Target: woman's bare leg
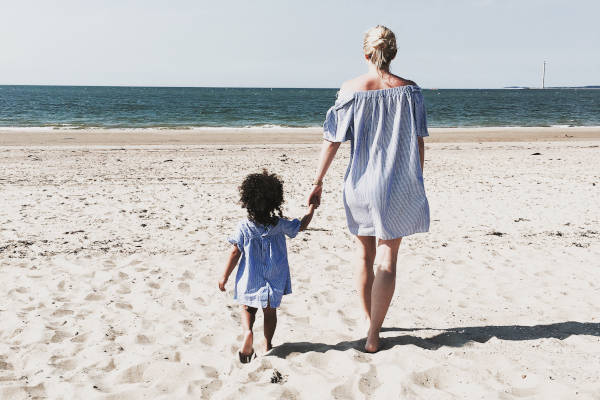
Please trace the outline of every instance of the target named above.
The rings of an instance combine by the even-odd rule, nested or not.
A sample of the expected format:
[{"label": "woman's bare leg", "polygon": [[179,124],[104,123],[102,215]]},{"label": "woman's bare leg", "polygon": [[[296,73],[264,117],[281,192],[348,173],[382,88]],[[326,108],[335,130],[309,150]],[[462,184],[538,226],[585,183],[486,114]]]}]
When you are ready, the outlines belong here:
[{"label": "woman's bare leg", "polygon": [[277,323],[277,319],[276,308],[271,308],[269,305],[267,308],[263,308],[264,320],[264,326],[265,346],[265,350],[268,351],[272,349],[272,339],[274,335]]},{"label": "woman's bare leg", "polygon": [[376,251],[376,239],[372,236],[356,236],[357,247],[355,264],[357,288],[363,310],[368,323],[370,323],[371,315],[371,294],[374,277],[373,267]]},{"label": "woman's bare leg", "polygon": [[371,322],[365,348],[366,352],[374,352],[378,350],[379,344],[379,333],[393,296],[395,288],[397,255],[400,243],[402,238],[390,240],[379,240],[377,247],[377,253],[376,270],[372,288],[371,301]]}]

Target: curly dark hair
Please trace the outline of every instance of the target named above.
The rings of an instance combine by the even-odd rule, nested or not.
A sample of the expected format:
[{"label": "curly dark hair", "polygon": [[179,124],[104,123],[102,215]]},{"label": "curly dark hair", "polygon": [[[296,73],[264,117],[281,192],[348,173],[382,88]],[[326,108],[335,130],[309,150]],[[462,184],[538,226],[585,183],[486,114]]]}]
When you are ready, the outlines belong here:
[{"label": "curly dark hair", "polygon": [[284,201],[283,196],[283,183],[276,174],[270,174],[265,168],[262,173],[257,173],[249,174],[244,180],[239,188],[240,196],[240,200],[242,207],[247,209],[249,219],[254,222],[267,226],[277,224],[279,218],[283,218],[281,207]]}]

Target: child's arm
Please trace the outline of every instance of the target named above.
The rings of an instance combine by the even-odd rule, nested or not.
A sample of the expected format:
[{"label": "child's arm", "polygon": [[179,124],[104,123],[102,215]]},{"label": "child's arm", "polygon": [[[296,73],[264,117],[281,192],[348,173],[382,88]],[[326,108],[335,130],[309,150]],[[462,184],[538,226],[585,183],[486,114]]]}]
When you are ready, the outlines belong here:
[{"label": "child's arm", "polygon": [[230,275],[237,265],[238,262],[242,253],[239,249],[237,245],[233,245],[233,249],[232,249],[226,266],[223,275],[218,284],[221,291],[225,291],[225,285],[227,282]]},{"label": "child's arm", "polygon": [[312,219],[316,206],[315,204],[310,204],[308,213],[301,219],[301,223],[299,231],[303,231],[306,230]]}]

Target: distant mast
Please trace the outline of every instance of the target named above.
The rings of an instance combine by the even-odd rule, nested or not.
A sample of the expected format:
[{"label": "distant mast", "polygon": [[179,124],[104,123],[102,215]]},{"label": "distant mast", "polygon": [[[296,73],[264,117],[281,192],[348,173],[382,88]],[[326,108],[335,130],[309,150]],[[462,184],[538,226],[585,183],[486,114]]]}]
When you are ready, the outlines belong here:
[{"label": "distant mast", "polygon": [[542,89],[546,88],[545,87],[545,72],[546,66],[546,62],[544,59],[543,66],[542,83]]}]

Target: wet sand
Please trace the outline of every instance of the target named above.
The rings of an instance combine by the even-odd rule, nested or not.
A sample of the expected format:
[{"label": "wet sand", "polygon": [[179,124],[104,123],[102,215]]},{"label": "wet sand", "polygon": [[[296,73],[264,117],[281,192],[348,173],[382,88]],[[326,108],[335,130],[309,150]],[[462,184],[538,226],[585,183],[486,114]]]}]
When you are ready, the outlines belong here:
[{"label": "wet sand", "polygon": [[[39,130],[26,128],[14,130],[0,128],[0,146],[109,145],[170,145],[243,144],[311,144],[321,142],[322,134],[321,128],[290,128],[280,129],[274,128],[264,129],[260,128],[240,129],[231,128],[184,130],[161,129],[127,130],[122,129],[82,130]],[[428,143],[494,142],[572,141],[600,139],[600,127],[547,127],[533,128],[525,127],[503,128],[431,128]]]}]

